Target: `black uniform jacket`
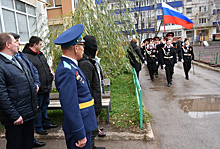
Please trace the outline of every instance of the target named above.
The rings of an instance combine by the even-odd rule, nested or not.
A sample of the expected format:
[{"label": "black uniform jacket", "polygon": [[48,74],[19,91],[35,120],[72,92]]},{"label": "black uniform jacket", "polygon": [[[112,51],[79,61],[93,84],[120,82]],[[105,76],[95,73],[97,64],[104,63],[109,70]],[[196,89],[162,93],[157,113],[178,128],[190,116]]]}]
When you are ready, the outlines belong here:
[{"label": "black uniform jacket", "polygon": [[167,47],[166,44],[163,49],[162,47],[163,51],[163,60],[162,58],[163,62],[162,63],[166,65],[174,65],[174,63],[177,63],[176,55],[176,51],[174,47],[172,46]]},{"label": "black uniform jacket", "polygon": [[152,63],[157,61],[158,50],[157,49],[153,47],[152,48],[148,47],[150,48],[146,49],[146,57],[147,63]]},{"label": "black uniform jacket", "polygon": [[193,48],[190,44],[189,46],[183,46],[182,49],[182,57],[185,63],[186,62],[191,62],[191,60],[194,60],[194,55]]}]

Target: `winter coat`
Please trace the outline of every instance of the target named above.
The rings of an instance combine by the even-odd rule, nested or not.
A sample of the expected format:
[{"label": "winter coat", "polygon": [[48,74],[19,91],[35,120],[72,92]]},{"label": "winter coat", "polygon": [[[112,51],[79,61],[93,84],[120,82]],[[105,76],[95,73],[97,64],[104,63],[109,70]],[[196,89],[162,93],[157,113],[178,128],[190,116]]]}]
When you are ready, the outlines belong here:
[{"label": "winter coat", "polygon": [[131,41],[130,44],[130,48],[127,50],[129,59],[130,60],[130,64],[134,67],[136,71],[140,71],[141,69],[141,63],[139,63],[139,62],[136,58],[135,55],[130,51],[134,50],[132,51],[135,52],[138,56],[138,57],[141,61],[143,64],[144,62],[144,61],[143,57],[139,48],[135,42]]},{"label": "winter coat", "polygon": [[22,69],[13,62],[2,55],[0,53],[0,120],[3,125],[13,125],[13,122],[17,120],[20,116],[22,116],[24,123],[35,118],[37,114],[37,96],[36,89],[34,83],[34,81],[29,68],[28,67],[25,63],[21,61],[20,61],[18,57],[17,60],[23,68],[24,69]]},{"label": "winter coat", "polygon": [[53,76],[51,72],[48,64],[46,58],[42,52],[37,53],[33,51],[29,48],[29,44],[26,44],[23,50],[23,52],[28,58],[31,63],[37,68],[39,76],[40,83],[41,85],[39,89],[38,93],[46,93],[51,91],[52,86]]},{"label": "winter coat", "polygon": [[96,61],[95,61],[90,58],[88,58],[84,53],[84,57],[79,60],[78,61],[78,65],[80,69],[81,69],[85,76],[88,80],[90,84],[91,89],[90,89],[92,97],[94,98],[94,102],[95,110],[97,117],[101,112],[102,105],[101,102],[101,92],[100,81],[98,73],[95,67],[95,65]]}]

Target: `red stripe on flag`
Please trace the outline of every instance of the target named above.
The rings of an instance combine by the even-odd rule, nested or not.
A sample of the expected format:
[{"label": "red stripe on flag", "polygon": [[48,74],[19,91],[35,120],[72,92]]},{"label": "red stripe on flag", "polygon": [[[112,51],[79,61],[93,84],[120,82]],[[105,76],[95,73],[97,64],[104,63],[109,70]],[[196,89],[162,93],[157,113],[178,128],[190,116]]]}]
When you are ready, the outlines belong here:
[{"label": "red stripe on flag", "polygon": [[177,24],[182,26],[188,29],[191,29],[193,27],[193,23],[189,23],[189,22],[184,20],[177,17],[172,16],[168,15],[163,15],[163,20],[164,24],[168,23]]}]

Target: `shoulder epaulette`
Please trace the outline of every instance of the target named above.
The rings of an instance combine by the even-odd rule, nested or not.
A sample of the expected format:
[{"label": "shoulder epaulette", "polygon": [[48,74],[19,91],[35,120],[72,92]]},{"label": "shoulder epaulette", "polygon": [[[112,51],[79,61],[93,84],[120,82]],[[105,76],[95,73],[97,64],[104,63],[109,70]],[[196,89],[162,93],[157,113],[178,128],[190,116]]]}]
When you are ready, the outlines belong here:
[{"label": "shoulder epaulette", "polygon": [[72,69],[71,68],[71,66],[65,61],[63,61],[64,68]]}]

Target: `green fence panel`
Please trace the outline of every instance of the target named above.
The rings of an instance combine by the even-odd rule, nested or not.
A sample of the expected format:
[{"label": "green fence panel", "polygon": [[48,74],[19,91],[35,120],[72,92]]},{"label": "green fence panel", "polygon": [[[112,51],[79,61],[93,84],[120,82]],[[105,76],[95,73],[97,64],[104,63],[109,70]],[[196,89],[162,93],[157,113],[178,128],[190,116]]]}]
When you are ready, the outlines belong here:
[{"label": "green fence panel", "polygon": [[133,77],[135,88],[135,92],[137,99],[139,108],[140,116],[140,129],[143,129],[143,116],[142,101],[142,92],[138,78],[136,72],[134,68],[132,66],[132,71]]}]

